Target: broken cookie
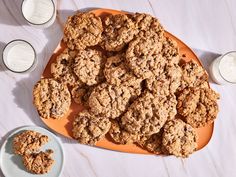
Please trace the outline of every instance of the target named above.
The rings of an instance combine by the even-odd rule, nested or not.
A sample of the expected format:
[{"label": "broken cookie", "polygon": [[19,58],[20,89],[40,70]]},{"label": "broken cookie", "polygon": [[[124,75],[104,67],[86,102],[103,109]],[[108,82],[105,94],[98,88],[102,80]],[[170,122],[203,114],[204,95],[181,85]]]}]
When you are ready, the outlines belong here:
[{"label": "broken cookie", "polygon": [[54,165],[54,160],[52,158],[53,150],[49,149],[50,150],[46,150],[46,152],[41,151],[37,153],[35,153],[27,154],[22,157],[23,163],[23,164],[28,171],[34,174],[43,174],[47,173],[51,170],[53,163]]},{"label": "broken cookie", "polygon": [[42,146],[48,142],[48,137],[37,132],[29,130],[27,130],[20,133],[15,136],[14,135],[13,142],[13,151],[15,154],[22,155],[37,152]]}]

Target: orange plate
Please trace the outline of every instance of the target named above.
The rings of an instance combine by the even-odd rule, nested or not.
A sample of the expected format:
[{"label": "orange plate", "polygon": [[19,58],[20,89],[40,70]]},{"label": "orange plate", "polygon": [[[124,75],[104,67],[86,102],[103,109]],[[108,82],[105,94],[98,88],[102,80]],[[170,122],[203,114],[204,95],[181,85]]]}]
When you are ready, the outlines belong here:
[{"label": "orange plate", "polygon": [[[43,119],[42,117],[42,121],[49,127],[55,131],[69,138],[72,138],[72,122],[75,114],[79,113],[83,108],[83,107],[73,102],[68,113],[62,118],[58,120],[52,119]],[[114,143],[108,135],[97,143],[96,146],[99,147],[112,150],[124,152],[142,154],[151,154],[151,153],[147,151],[142,149],[134,144],[130,145],[119,145]],[[205,127],[197,129],[197,132],[199,136],[198,143],[198,150],[204,147],[209,141],[212,135],[214,126],[213,123]],[[186,62],[187,60],[188,59],[192,59],[196,61],[200,65],[201,65],[200,61],[190,48],[186,45],[180,40],[171,34],[165,31],[165,35],[168,36],[177,42],[180,50],[180,55],[185,54],[186,56]],[[55,50],[53,55],[51,57],[43,73],[43,78],[47,78],[51,77],[50,71],[50,67],[51,63],[55,61],[56,57],[62,52],[65,47],[65,43],[64,45],[62,41]],[[104,17],[105,16],[109,14],[123,14],[127,12],[125,12],[107,9],[97,9],[92,11],[92,12],[98,16]]]}]

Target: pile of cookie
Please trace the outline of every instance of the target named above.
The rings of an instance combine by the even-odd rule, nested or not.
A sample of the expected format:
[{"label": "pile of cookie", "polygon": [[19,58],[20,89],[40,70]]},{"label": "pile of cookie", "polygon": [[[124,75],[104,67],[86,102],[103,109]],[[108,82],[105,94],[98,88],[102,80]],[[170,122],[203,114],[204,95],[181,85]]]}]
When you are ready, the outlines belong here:
[{"label": "pile of cookie", "polygon": [[35,131],[30,130],[26,130],[14,136],[13,141],[12,148],[14,153],[21,156],[22,158],[23,164],[28,171],[34,174],[44,174],[49,172],[51,168],[54,163],[54,161],[52,158],[53,150],[49,149],[44,152],[45,151],[40,151],[40,148],[48,142],[49,140],[48,136],[42,134]]},{"label": "pile of cookie", "polygon": [[186,157],[197,149],[197,134],[194,128],[202,127],[213,122],[218,112],[217,100],[220,96],[208,87],[208,76],[205,70],[194,61],[182,62],[177,43],[165,35],[164,29],[158,20],[150,15],[141,13],[108,15],[102,19],[91,12],[85,13],[78,12],[74,15],[69,17],[65,25],[63,41],[66,45],[65,49],[51,66],[51,73],[53,78],[41,79],[34,88],[34,103],[41,117],[58,119],[65,115],[71,104],[71,97],[78,105],[82,105],[86,108],[76,116],[73,123],[73,135],[80,143],[94,145],[106,135],[111,137],[115,143],[122,144],[134,143],[151,152],[160,152],[177,156]]}]

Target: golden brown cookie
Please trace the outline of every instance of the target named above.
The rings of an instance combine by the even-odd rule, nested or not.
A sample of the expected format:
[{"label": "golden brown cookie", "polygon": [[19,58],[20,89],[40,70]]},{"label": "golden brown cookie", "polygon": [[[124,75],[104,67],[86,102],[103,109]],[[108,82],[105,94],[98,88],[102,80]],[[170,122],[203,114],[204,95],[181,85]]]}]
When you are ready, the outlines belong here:
[{"label": "golden brown cookie", "polygon": [[110,84],[115,85],[119,85],[126,81],[127,74],[129,73],[129,69],[126,64],[125,61],[125,54],[121,53],[123,54],[118,54],[108,58],[107,59],[104,70],[104,74],[107,82]]},{"label": "golden brown cookie", "polygon": [[159,132],[162,127],[168,118],[168,112],[166,109],[165,103],[164,102],[165,98],[161,97],[156,97],[152,94],[151,93],[146,91],[143,95],[134,101],[127,111],[121,118],[121,123],[124,128],[129,132],[134,134],[138,133],[142,136],[148,136],[153,134]]},{"label": "golden brown cookie", "polygon": [[139,78],[138,78],[130,71],[125,62],[125,54],[118,54],[114,56],[107,59],[104,70],[104,74],[107,82],[112,85],[119,86],[121,85],[122,86],[128,87],[132,96],[136,98],[138,96],[141,94],[141,83],[143,80]]},{"label": "golden brown cookie", "polygon": [[136,39],[130,42],[128,48],[126,52],[126,57],[127,63],[136,76],[140,78],[145,79],[153,76],[154,72],[156,74],[161,73],[163,67],[161,67],[165,62],[162,58],[160,53],[162,45],[161,42],[157,43],[153,38],[136,38]]},{"label": "golden brown cookie", "polygon": [[90,86],[98,83],[102,80],[104,64],[105,64],[105,59],[101,52],[96,50],[88,49],[84,50],[79,50],[76,56],[73,66],[73,71],[82,82]]},{"label": "golden brown cookie", "polygon": [[171,154],[172,154],[178,157],[187,157],[195,151],[197,147],[197,134],[193,127],[183,122],[183,121],[179,119],[175,119],[170,121],[169,121],[164,125],[164,129],[163,133],[162,142],[163,146],[168,153]]},{"label": "golden brown cookie", "polygon": [[91,87],[87,86],[81,87],[77,86],[77,87],[72,88],[71,93],[73,99],[75,103],[80,104],[86,106],[87,106],[87,102],[90,95],[94,88],[95,87]]},{"label": "golden brown cookie", "polygon": [[198,128],[199,127],[203,127],[213,122],[216,118],[219,110],[218,108],[217,99],[219,99],[219,94],[209,88],[198,88],[200,89],[195,88],[192,88],[188,89],[184,89],[182,93],[179,95],[178,100],[178,106],[177,104],[178,113],[184,116],[184,120],[189,124],[194,127]]},{"label": "golden brown cookie", "polygon": [[170,119],[174,119],[177,114],[177,99],[175,95],[173,94],[171,94],[167,96],[166,96],[164,101],[163,99],[163,105],[164,105],[168,115],[167,119],[170,120]]},{"label": "golden brown cookie", "polygon": [[105,50],[110,51],[119,51],[123,49],[126,44],[132,40],[134,36],[137,31],[134,24],[130,18],[126,15],[122,14],[119,14],[115,15],[110,15],[106,17],[103,24],[104,24],[103,40],[102,39],[101,45]]},{"label": "golden brown cookie", "polygon": [[37,132],[29,130],[27,130],[20,133],[15,136],[14,135],[13,142],[13,151],[15,154],[22,155],[37,152],[43,145],[47,143],[49,139],[48,138],[46,135],[43,135]]},{"label": "golden brown cookie", "polygon": [[79,113],[75,118],[73,123],[73,127],[72,131],[73,133],[73,137],[79,142],[83,144],[95,145],[100,139],[102,139],[109,130],[111,125],[111,123],[108,118],[94,115],[90,112],[88,110],[84,110],[84,111]]},{"label": "golden brown cookie", "polygon": [[74,72],[72,66],[77,53],[76,51],[71,51],[67,48],[57,57],[55,62],[51,64],[51,73],[54,78],[60,82],[69,86],[75,87],[73,86],[78,85],[82,86],[83,84],[78,78]]},{"label": "golden brown cookie", "polygon": [[207,84],[208,78],[208,76],[206,72],[202,66],[198,65],[195,61],[191,61],[186,63],[181,66],[182,70],[182,74],[180,87],[177,89],[180,91],[187,87],[200,87],[205,88],[203,87],[208,87],[208,82]]},{"label": "golden brown cookie", "polygon": [[50,150],[46,150],[46,152],[39,151],[41,152],[35,153],[27,154],[22,157],[23,163],[23,164],[28,171],[34,174],[43,174],[47,173],[51,170],[53,163],[54,165],[54,160],[52,158],[53,150],[49,149]]},{"label": "golden brown cookie", "polygon": [[101,40],[101,35],[103,31],[103,28],[101,19],[94,14],[89,12],[86,13],[78,12],[75,15],[68,17],[64,29],[64,35],[63,40],[67,45],[70,49],[74,50],[75,49],[84,49],[89,46],[94,46],[98,44]]},{"label": "golden brown cookie", "polygon": [[162,128],[159,132],[154,134],[150,136],[144,136],[139,139],[139,141],[137,141],[137,144],[143,148],[148,150],[149,151],[154,153],[158,153],[162,152],[162,135],[163,131]]},{"label": "golden brown cookie", "polygon": [[101,84],[96,87],[95,87],[90,96],[88,102],[90,108],[93,113],[97,115],[101,115],[105,117],[114,119],[115,118],[120,116],[127,108],[129,104],[129,101],[131,97],[130,91],[127,87],[110,85],[106,83]]},{"label": "golden brown cookie", "polygon": [[126,131],[122,126],[119,121],[119,120],[114,119],[116,120],[111,120],[111,127],[109,131],[109,134],[116,143],[121,144],[130,144],[134,142],[138,141],[139,137],[138,133],[134,134],[131,133]]},{"label": "golden brown cookie", "polygon": [[158,75],[151,77],[146,79],[146,83],[147,87],[152,93],[164,96],[168,96],[170,94],[174,94],[178,88],[180,84],[181,80],[182,72],[181,68],[178,65],[174,64],[167,64],[164,68],[163,72],[158,76]]},{"label": "golden brown cookie", "polygon": [[163,41],[162,51],[162,55],[165,60],[169,63],[171,64],[175,64],[175,65],[179,63],[180,59],[179,53],[179,49],[177,43],[177,42],[172,39],[168,37],[165,37]]},{"label": "golden brown cookie", "polygon": [[35,105],[40,116],[41,117],[46,119],[49,118],[59,119],[65,115],[69,109],[71,102],[71,96],[69,91],[66,85],[58,83],[58,82],[52,79],[40,79],[42,80],[38,81],[34,88],[33,93],[34,101],[34,105]]},{"label": "golden brown cookie", "polygon": [[156,41],[162,41],[164,37],[164,29],[160,23],[157,18],[151,16],[151,15],[143,13],[136,13],[132,16],[132,20],[133,20],[138,31],[139,32],[135,35],[138,37],[143,37],[148,38],[146,37],[151,37],[155,38]]}]

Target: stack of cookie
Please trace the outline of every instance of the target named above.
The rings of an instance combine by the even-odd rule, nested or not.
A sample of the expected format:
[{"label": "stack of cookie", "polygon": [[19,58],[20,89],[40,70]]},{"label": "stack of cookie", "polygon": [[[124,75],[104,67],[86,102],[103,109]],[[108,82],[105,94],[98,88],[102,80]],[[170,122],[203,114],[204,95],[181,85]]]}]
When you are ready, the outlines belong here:
[{"label": "stack of cookie", "polygon": [[[194,128],[201,127],[213,122],[218,112],[217,100],[220,96],[208,87],[208,76],[205,70],[193,61],[186,63],[180,62],[181,59],[177,43],[171,39],[165,36],[163,27],[157,19],[147,14],[127,14],[109,15],[104,18],[97,17],[92,13],[82,13],[78,12],[74,15],[69,17],[65,25],[63,40],[67,47],[57,58],[51,67],[52,78],[39,80],[34,89],[34,102],[41,117],[58,119],[64,116],[69,109],[71,102],[71,97],[77,104],[84,105],[85,109],[76,116],[73,123],[73,135],[80,143],[94,145],[107,134],[113,139],[115,143],[122,144],[134,143],[154,153],[159,152],[186,157],[197,149],[197,134]],[[182,120],[175,118],[177,114],[181,115]]]}]

